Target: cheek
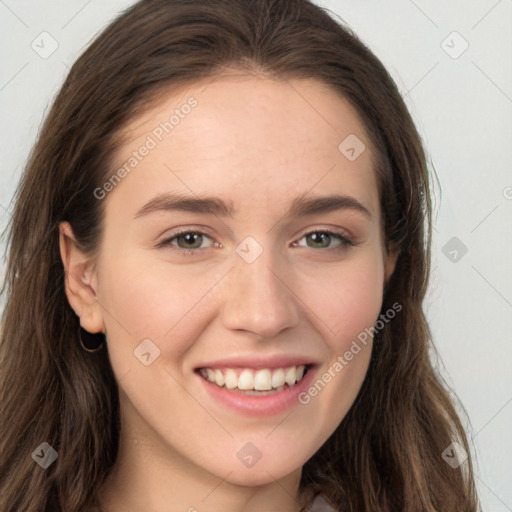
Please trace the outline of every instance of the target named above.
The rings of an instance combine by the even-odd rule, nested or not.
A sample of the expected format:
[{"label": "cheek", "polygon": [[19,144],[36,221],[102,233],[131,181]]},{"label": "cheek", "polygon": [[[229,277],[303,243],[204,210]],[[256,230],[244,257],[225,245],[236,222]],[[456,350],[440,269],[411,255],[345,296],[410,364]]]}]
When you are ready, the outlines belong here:
[{"label": "cheek", "polygon": [[382,259],[376,250],[367,252],[358,257],[335,266],[321,270],[316,269],[308,274],[303,274],[301,295],[311,312],[311,318],[317,317],[315,324],[320,326],[323,334],[331,349],[337,352],[342,350],[365,329],[373,325],[379,314],[382,303],[384,272]]},{"label": "cheek", "polygon": [[315,324],[322,333],[329,356],[325,363],[320,367],[311,385],[299,399],[316,419],[321,426],[315,434],[319,446],[333,432],[346,415],[355,400],[363,382],[368,369],[372,348],[371,329],[379,315],[382,303],[383,279],[382,261],[377,257],[358,260],[357,264],[348,265],[336,272],[332,272],[321,282],[316,274],[317,293],[309,292],[308,306],[317,313],[318,319]]},{"label": "cheek", "polygon": [[199,317],[203,322],[208,318],[209,310],[208,306],[215,287],[225,272],[222,267],[218,265],[207,270],[199,265],[197,269],[181,269],[162,259],[150,259],[141,251],[123,251],[123,253],[104,258],[99,274],[99,299],[105,311],[104,318],[112,349],[129,348],[133,351],[147,337],[163,350],[163,340],[172,340],[172,344],[166,343],[166,352],[171,350],[175,356],[185,351],[190,343],[192,331],[199,326]]}]

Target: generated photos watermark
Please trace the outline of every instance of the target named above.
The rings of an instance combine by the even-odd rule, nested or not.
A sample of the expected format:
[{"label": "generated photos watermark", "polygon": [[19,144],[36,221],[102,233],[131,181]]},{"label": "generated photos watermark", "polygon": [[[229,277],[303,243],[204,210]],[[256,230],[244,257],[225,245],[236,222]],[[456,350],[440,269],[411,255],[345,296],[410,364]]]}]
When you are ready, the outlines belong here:
[{"label": "generated photos watermark", "polygon": [[172,132],[191,112],[198,104],[197,98],[191,97],[178,108],[174,109],[173,113],[167,120],[162,122],[147,135],[144,143],[136,150],[132,152],[132,156],[127,159],[110,177],[101,187],[97,187],[93,193],[96,199],[101,200],[119,184],[141,161],[155,149],[165,136]]},{"label": "generated photos watermark", "polygon": [[336,377],[362,349],[361,345],[366,346],[369,339],[373,339],[374,335],[385,327],[402,309],[402,305],[396,302],[387,311],[379,316],[373,327],[366,328],[358,334],[357,339],[352,341],[350,348],[343,353],[343,355],[338,355],[336,361],[305,391],[301,392],[298,396],[298,400],[302,405],[306,405],[310,402],[312,398],[318,395],[332,379]]}]

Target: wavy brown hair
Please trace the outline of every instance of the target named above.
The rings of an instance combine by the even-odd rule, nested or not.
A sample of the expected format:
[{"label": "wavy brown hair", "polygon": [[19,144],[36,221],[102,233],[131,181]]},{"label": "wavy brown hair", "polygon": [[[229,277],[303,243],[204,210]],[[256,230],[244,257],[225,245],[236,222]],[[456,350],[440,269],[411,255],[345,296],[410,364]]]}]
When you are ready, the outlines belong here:
[{"label": "wavy brown hair", "polygon": [[[6,295],[0,346],[0,509],[4,512],[83,512],[97,508],[99,491],[116,460],[119,435],[119,393],[106,351],[88,355],[79,345],[77,317],[65,297],[65,274],[59,251],[59,222],[69,221],[79,244],[92,255],[98,250],[101,238],[104,201],[95,200],[93,191],[107,181],[114,171],[112,158],[122,127],[164,93],[217,75],[229,67],[249,74],[257,71],[275,79],[313,78],[331,86],[351,102],[364,124],[373,147],[386,244],[401,247],[396,267],[384,293],[382,312],[396,302],[403,307],[399,317],[376,334],[371,363],[357,399],[335,432],[303,467],[300,487],[305,503],[320,491],[345,511],[426,511],[473,512],[479,509],[470,457],[456,469],[449,466],[440,455],[455,440],[470,452],[464,429],[445,385],[433,369],[428,353],[433,344],[422,306],[429,278],[431,227],[431,191],[426,156],[419,136],[397,87],[381,63],[341,20],[307,0],[141,0],[125,11],[104,30],[74,64],[43,125],[18,188],[8,234],[9,253],[3,291]],[[30,455],[45,440],[58,452],[58,460],[44,471]]]}]

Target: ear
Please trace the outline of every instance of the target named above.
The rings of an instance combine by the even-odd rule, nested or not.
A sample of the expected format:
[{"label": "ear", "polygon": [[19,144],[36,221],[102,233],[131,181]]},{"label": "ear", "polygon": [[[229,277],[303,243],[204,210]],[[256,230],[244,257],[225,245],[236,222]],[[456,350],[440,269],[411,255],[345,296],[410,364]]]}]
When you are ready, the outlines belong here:
[{"label": "ear", "polygon": [[385,250],[384,255],[384,271],[385,275],[384,278],[384,282],[385,286],[386,286],[393,273],[395,269],[397,260],[400,253],[400,247],[392,245]]},{"label": "ear", "polygon": [[94,260],[85,254],[76,241],[71,225],[67,222],[60,222],[59,227],[59,241],[60,253],[65,272],[65,292],[71,307],[80,318],[80,325],[86,330],[92,333],[105,332],[101,308],[97,300],[97,278]]}]

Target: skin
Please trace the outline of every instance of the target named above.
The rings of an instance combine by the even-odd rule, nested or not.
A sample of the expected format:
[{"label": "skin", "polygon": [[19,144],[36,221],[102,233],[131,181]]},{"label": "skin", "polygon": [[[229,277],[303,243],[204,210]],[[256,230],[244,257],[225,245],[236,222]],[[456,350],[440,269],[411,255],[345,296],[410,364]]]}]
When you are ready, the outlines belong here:
[{"label": "skin", "polygon": [[[308,403],[269,417],[250,417],[227,409],[210,397],[194,369],[203,362],[226,356],[270,354],[302,354],[316,361],[318,379],[367,327],[373,326],[380,313],[384,284],[394,269],[397,254],[384,251],[378,193],[369,141],[362,124],[348,101],[319,81],[308,79],[277,81],[267,77],[227,73],[219,79],[167,95],[157,105],[131,121],[124,131],[124,143],[115,158],[119,167],[145,142],[149,133],[192,95],[199,103],[106,197],[104,227],[99,253],[89,257],[74,244],[71,225],[61,223],[60,246],[66,273],[66,293],[85,330],[106,333],[110,360],[119,385],[122,421],[119,457],[102,493],[104,506],[109,512],[128,511],[250,512],[263,510],[289,512],[300,510],[298,490],[302,466],[332,434],[354,402],[368,368],[371,351],[370,342]],[[161,192],[214,196],[233,202],[238,211],[232,218],[194,212],[162,211],[134,219],[136,211]],[[369,210],[371,218],[351,208],[299,218],[286,215],[292,199],[306,192],[320,196],[336,193],[353,196]],[[356,134],[367,148],[355,161],[349,161],[337,147],[350,134]],[[160,356],[146,367],[134,355],[133,350],[147,337],[160,349]],[[252,236],[264,250],[254,262],[248,263],[234,251],[247,236]],[[358,244],[335,250],[341,244],[335,237],[317,242],[304,234],[323,230],[339,230]],[[174,239],[169,246],[156,248],[155,243],[172,237],[177,227],[205,232],[201,241]],[[247,468],[237,457],[237,452],[250,440],[263,455],[256,465]],[[179,252],[179,247],[197,251],[191,256]]]}]

